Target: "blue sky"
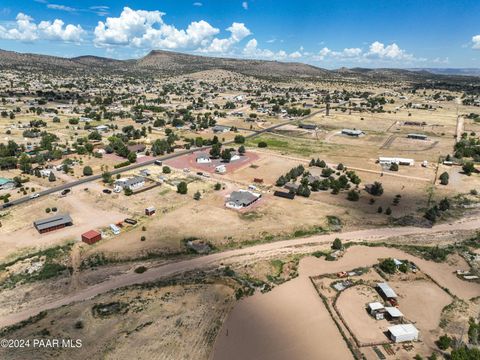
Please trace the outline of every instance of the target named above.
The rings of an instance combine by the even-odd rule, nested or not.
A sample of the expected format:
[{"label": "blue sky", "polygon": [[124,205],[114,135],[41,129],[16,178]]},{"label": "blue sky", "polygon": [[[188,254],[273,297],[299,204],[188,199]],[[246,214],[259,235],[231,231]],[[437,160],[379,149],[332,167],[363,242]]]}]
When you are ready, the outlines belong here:
[{"label": "blue sky", "polygon": [[87,54],[125,59],[141,57],[153,49],[160,49],[206,55],[286,61],[300,61],[327,68],[347,67],[480,67],[480,1],[476,0],[376,0],[327,1],[221,0],[139,0],[135,1],[85,0],[0,0],[0,49],[71,57]]}]

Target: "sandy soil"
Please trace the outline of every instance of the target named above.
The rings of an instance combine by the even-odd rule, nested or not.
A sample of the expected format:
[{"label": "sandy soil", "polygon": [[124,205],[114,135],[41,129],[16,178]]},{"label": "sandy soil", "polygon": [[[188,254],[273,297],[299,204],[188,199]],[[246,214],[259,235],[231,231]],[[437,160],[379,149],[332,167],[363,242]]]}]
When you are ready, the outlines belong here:
[{"label": "sandy soil", "polygon": [[219,360],[268,359],[284,360],[297,359],[349,359],[353,358],[334,323],[306,275],[302,274],[298,277],[264,295],[257,294],[239,302],[235,307],[224,324],[215,344],[213,359]]},{"label": "sandy soil", "polygon": [[[454,267],[445,263],[438,264],[420,259],[395,249],[383,248],[374,248],[358,246],[349,249],[344,257],[334,262],[313,258],[305,258],[300,262],[299,277],[281,286],[266,294],[259,294],[238,303],[223,326],[215,345],[214,359],[228,359],[233,353],[236,359],[253,358],[276,359],[286,354],[286,358],[316,358],[320,356],[328,358],[350,358],[350,353],[340,354],[346,350],[344,343],[333,344],[334,339],[341,339],[337,329],[330,326],[327,320],[317,318],[326,310],[310,282],[309,276],[346,271],[362,266],[368,266],[378,262],[378,258],[394,257],[414,261],[420,269],[449,289],[459,297],[471,297],[480,292],[480,285],[465,282],[459,279],[452,273]],[[405,316],[414,318],[426,332],[425,337],[438,326],[442,308],[450,302],[450,297],[434,284],[421,284],[408,289],[410,283],[405,283],[400,290],[405,290],[405,298],[410,297],[405,304]],[[363,317],[352,322],[365,341],[381,340],[381,332],[366,334],[364,326],[370,325]],[[353,298],[359,307],[363,308],[368,297],[359,293]],[[431,307],[421,315],[420,303]],[[428,300],[431,297],[438,299],[432,307]],[[355,312],[366,313],[364,309],[354,308]],[[351,309],[348,305],[345,309],[348,317]],[[325,344],[321,341],[327,338],[331,341]],[[427,342],[432,343],[434,337],[430,337]],[[429,295],[420,300],[426,291]],[[302,334],[302,339],[297,339],[298,334]]]},{"label": "sandy soil", "polygon": [[[80,240],[81,234],[89,230],[104,227],[117,222],[123,220],[124,215],[114,209],[107,211],[97,207],[92,207],[87,194],[83,194],[82,189],[74,189],[75,193],[61,198],[56,195],[51,195],[48,199],[41,202],[35,201],[12,211],[12,213],[5,218],[0,236],[0,259],[4,259],[16,252],[51,246],[69,240]],[[49,233],[39,234],[33,226],[33,221],[53,216],[53,213],[47,214],[44,209],[48,207],[58,207],[57,214],[69,213],[75,225]]]},{"label": "sandy soil", "polygon": [[400,308],[406,319],[412,322],[420,330],[421,336],[421,340],[429,347],[434,348],[435,342],[440,334],[439,326],[442,309],[452,302],[452,297],[433,283],[427,280],[419,280],[406,282],[398,281],[388,282],[399,295]]},{"label": "sandy soil", "polygon": [[366,306],[368,303],[381,300],[380,296],[372,287],[359,285],[347,289],[339,295],[336,305],[339,312],[360,343],[362,344],[383,342],[388,340],[384,333],[389,324],[387,320],[376,320],[367,313]]}]

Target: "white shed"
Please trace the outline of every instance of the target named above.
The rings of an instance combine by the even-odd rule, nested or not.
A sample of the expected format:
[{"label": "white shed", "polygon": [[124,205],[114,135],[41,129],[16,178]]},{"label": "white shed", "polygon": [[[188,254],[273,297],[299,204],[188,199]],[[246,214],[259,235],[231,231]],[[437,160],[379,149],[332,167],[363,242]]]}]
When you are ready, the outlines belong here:
[{"label": "white shed", "polygon": [[374,315],[376,312],[384,310],[384,305],[379,302],[373,302],[368,304],[369,313],[372,315]]},{"label": "white shed", "polygon": [[401,325],[396,325],[388,328],[388,331],[392,340],[396,343],[402,342],[413,341],[418,340],[419,332],[413,324],[399,324]]}]

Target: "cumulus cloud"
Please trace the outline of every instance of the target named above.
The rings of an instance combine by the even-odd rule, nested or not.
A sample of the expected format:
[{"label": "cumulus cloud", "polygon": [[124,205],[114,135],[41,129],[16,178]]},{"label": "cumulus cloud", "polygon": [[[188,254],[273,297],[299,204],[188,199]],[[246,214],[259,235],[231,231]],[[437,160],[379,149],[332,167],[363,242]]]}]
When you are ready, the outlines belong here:
[{"label": "cumulus cloud", "polygon": [[369,50],[365,55],[367,57],[382,59],[399,60],[413,60],[413,56],[407,53],[402,49],[395,43],[386,46],[378,41],[376,41],[370,45]]},{"label": "cumulus cloud", "polygon": [[480,33],[479,35],[473,36],[472,39],[473,44],[472,47],[473,49],[480,50]]},{"label": "cumulus cloud", "polygon": [[248,10],[249,6],[248,2],[247,1],[243,1],[242,3],[242,7],[244,10]]},{"label": "cumulus cloud", "polygon": [[157,11],[133,10],[127,7],[125,7],[119,17],[108,17],[105,22],[99,21],[94,31],[94,41],[95,45],[103,47],[118,45],[127,45],[140,48],[156,48],[179,49],[187,49],[207,46],[213,37],[221,31],[203,20],[191,22],[186,29],[178,29],[172,25],[166,24],[163,20],[164,13]]},{"label": "cumulus cloud", "polygon": [[366,51],[360,48],[345,48],[340,51],[336,51],[332,50],[327,47],[322,48],[313,58],[317,61],[330,60],[344,61],[367,62],[376,61],[374,60],[385,62],[406,61],[423,60],[421,59],[417,59],[411,54],[402,49],[395,43],[386,45],[378,41],[371,43]]},{"label": "cumulus cloud", "polygon": [[290,58],[297,59],[302,57],[303,56],[301,52],[300,51],[296,51],[290,54],[289,55]]},{"label": "cumulus cloud", "polygon": [[199,7],[203,6],[203,3],[199,2],[195,2],[194,1],[193,6]]},{"label": "cumulus cloud", "polygon": [[253,33],[246,27],[244,23],[238,23],[234,22],[230,27],[226,29],[231,35],[227,38],[214,38],[208,47],[198,49],[198,51],[208,53],[228,53],[232,48],[235,45]]},{"label": "cumulus cloud", "polygon": [[[286,51],[282,50],[275,52],[271,50],[267,49],[263,49],[258,47],[258,41],[254,38],[249,40],[245,46],[243,50],[243,55],[247,57],[263,59],[276,60],[284,60],[289,56]],[[291,56],[289,57],[296,58],[299,53],[301,57],[300,52],[296,52],[289,55]]]},{"label": "cumulus cloud", "polygon": [[7,28],[0,26],[0,39],[15,40],[26,42],[32,42],[38,40],[44,39],[71,42],[78,42],[82,41],[85,32],[80,25],[65,24],[62,20],[56,18],[53,22],[49,21],[42,21],[38,24],[35,23],[33,18],[23,13],[19,13],[16,18],[16,21],[14,26]]}]

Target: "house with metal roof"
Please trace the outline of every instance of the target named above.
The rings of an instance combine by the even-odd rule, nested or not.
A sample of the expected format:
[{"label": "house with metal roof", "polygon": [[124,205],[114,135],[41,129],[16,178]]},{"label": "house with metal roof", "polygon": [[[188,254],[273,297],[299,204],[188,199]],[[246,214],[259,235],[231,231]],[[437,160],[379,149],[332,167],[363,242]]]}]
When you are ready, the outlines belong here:
[{"label": "house with metal roof", "polygon": [[145,178],[141,176],[135,176],[137,177],[126,178],[122,178],[115,181],[114,185],[120,187],[123,189],[127,188],[133,191],[142,187],[145,185]]},{"label": "house with metal roof", "polygon": [[230,208],[235,209],[239,209],[244,208],[249,206],[258,200],[261,196],[260,194],[251,192],[246,190],[239,190],[231,193],[225,205]]},{"label": "house with metal roof", "polygon": [[39,233],[44,233],[52,231],[73,225],[73,222],[69,214],[60,214],[48,218],[35,221],[33,224]]},{"label": "house with metal roof", "polygon": [[196,157],[196,162],[200,164],[211,163],[211,160],[209,155],[205,153],[198,153]]}]

